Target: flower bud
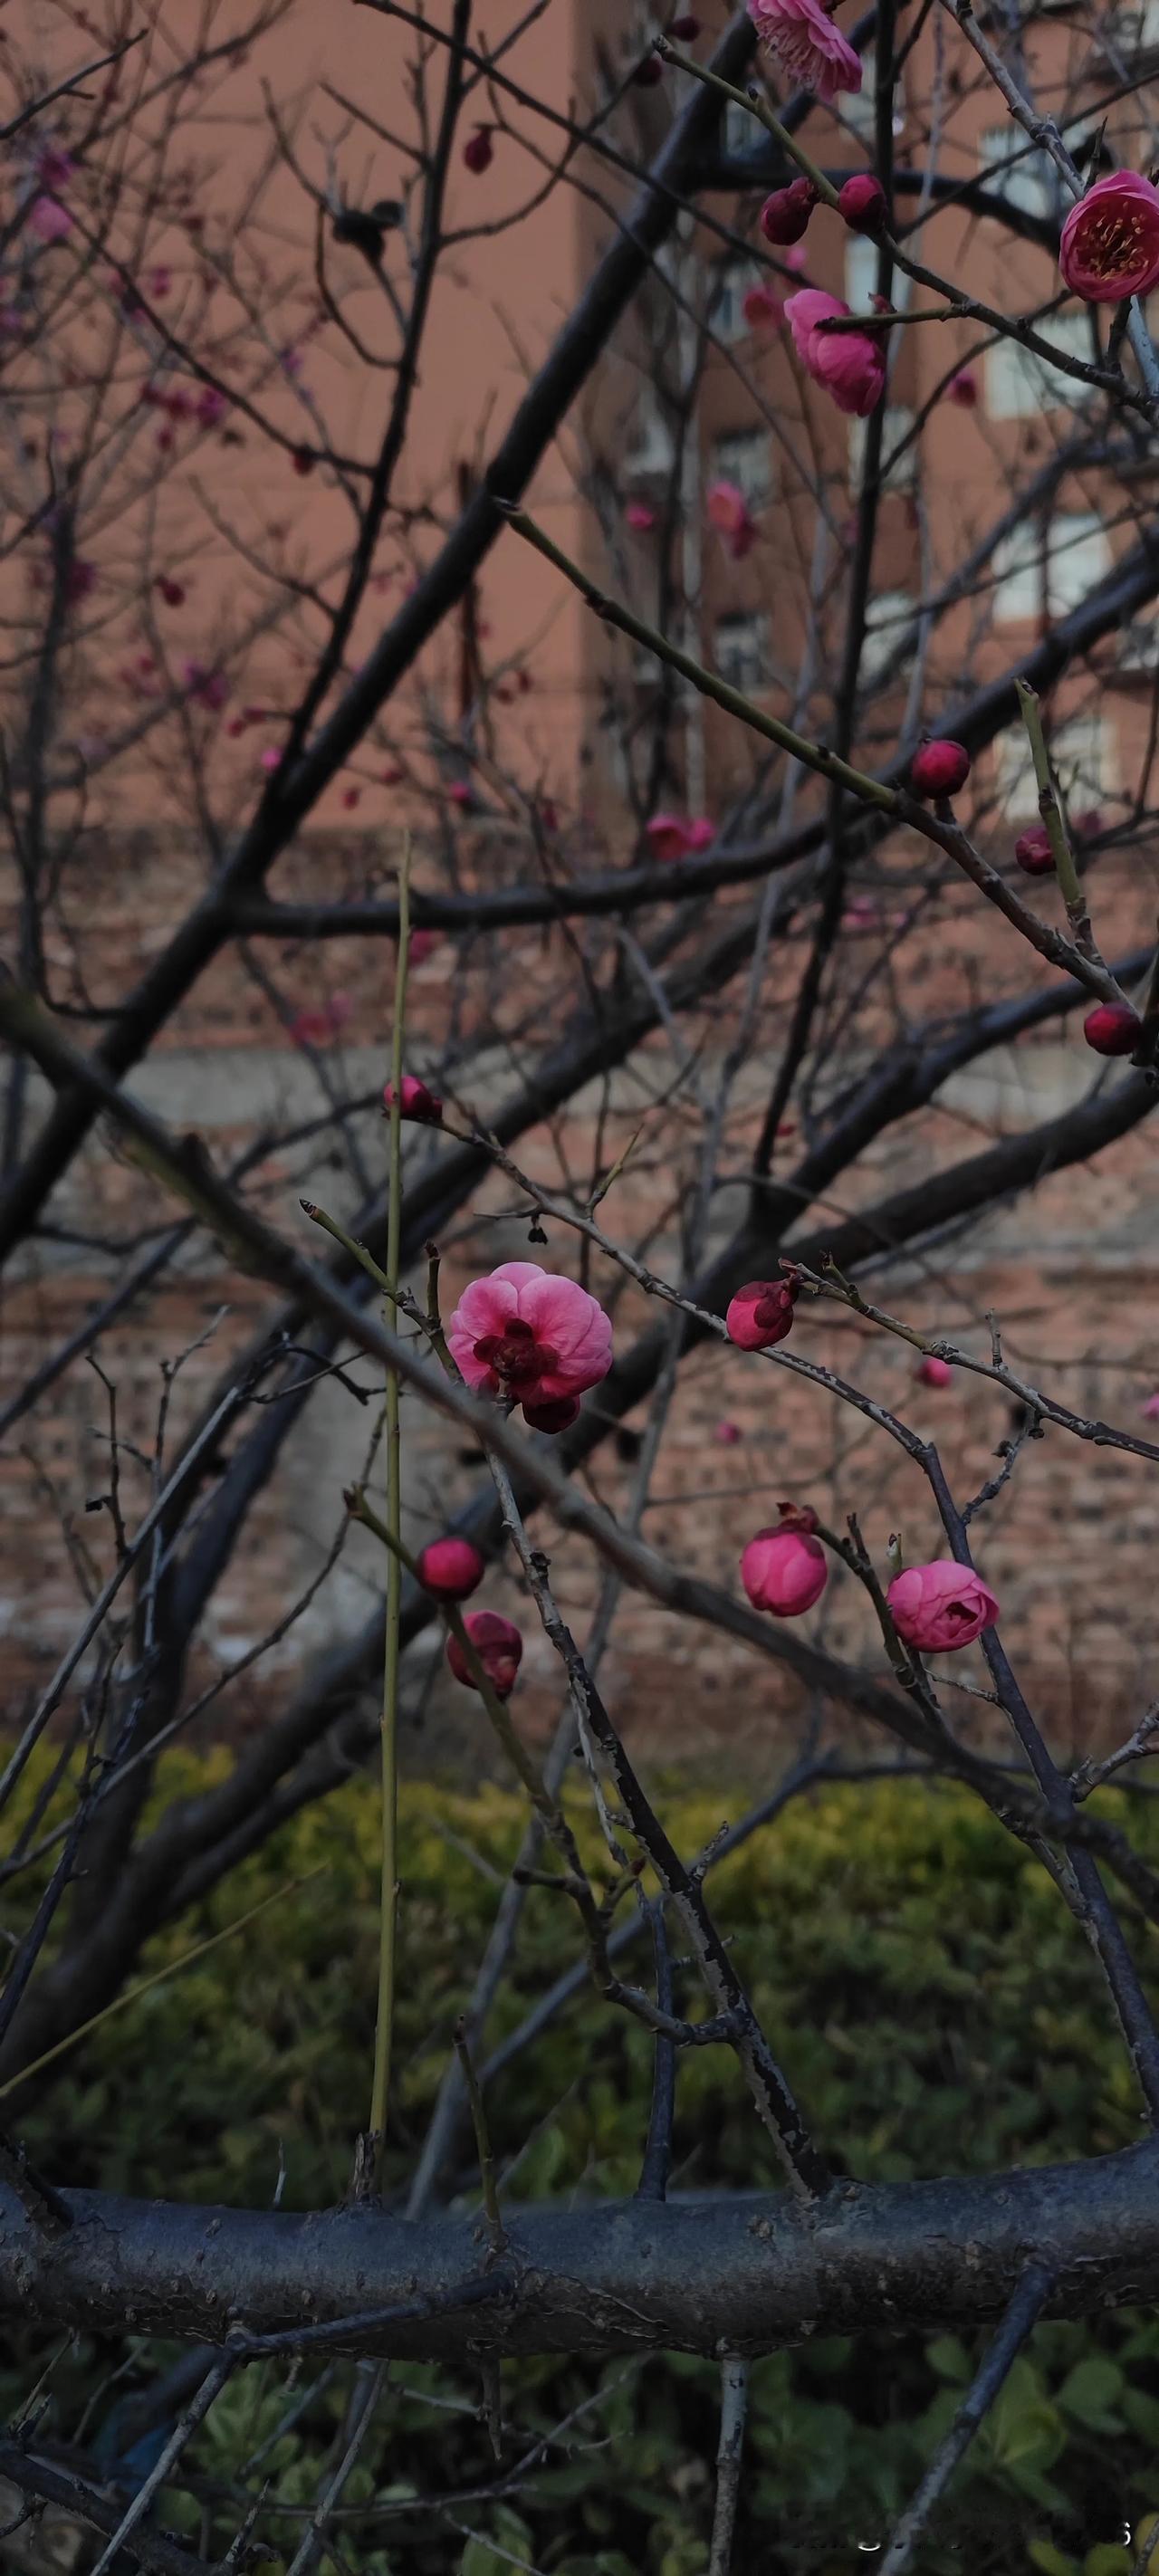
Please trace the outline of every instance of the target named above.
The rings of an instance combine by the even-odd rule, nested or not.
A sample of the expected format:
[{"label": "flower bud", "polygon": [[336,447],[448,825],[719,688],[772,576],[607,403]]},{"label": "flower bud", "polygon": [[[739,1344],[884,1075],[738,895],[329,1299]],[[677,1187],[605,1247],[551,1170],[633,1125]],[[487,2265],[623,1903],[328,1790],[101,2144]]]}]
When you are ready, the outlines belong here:
[{"label": "flower bud", "polygon": [[1014,855],[1017,866],[1030,877],[1037,877],[1055,873],[1055,862],[1049,836],[1043,823],[1027,828],[1016,841]]},{"label": "flower bud", "polygon": [[978,387],[977,378],[973,370],[967,367],[959,370],[951,377],[946,387],[946,398],[958,406],[969,409],[975,408],[978,400]]},{"label": "flower bud", "polygon": [[730,1301],[726,1313],[727,1336],[736,1346],[749,1350],[770,1348],[785,1338],[792,1328],[796,1289],[787,1282],[756,1281],[742,1286]]},{"label": "flower bud", "polygon": [[487,123],[480,123],[464,145],[462,156],[464,166],[473,174],[480,175],[490,167],[494,157],[491,135],[492,129]]},{"label": "flower bud", "polygon": [[916,1381],[926,1386],[942,1388],[951,1383],[954,1374],[952,1366],[939,1356],[930,1354],[924,1357],[915,1372]]},{"label": "flower bud", "polygon": [[939,1560],[909,1569],[897,1576],[888,1588],[887,1601],[897,1632],[905,1643],[924,1653],[953,1652],[973,1641],[984,1629],[996,1624],[1000,1614],[998,1601],[974,1570],[950,1560]]},{"label": "flower bud", "polygon": [[914,758],[911,768],[911,786],[916,795],[924,797],[951,797],[960,791],[970,773],[971,757],[966,747],[947,738],[923,742]]},{"label": "flower bud", "polygon": [[817,1602],[828,1580],[828,1566],[823,1546],[814,1535],[784,1526],[760,1531],[747,1543],[741,1558],[741,1578],[751,1605],[780,1618],[799,1615]]},{"label": "flower bud", "polygon": [[662,78],[664,67],[661,57],[651,52],[641,60],[630,77],[635,85],[645,87],[656,86]]},{"label": "flower bud", "polygon": [[689,42],[695,41],[701,32],[701,22],[693,13],[684,13],[671,20],[667,33],[678,41]]},{"label": "flower bud", "polygon": [[766,239],[774,246],[787,246],[800,242],[806,231],[814,208],[818,201],[818,192],[812,181],[802,176],[770,194],[761,209],[760,225]]},{"label": "flower bud", "polygon": [[1107,1057],[1126,1056],[1134,1052],[1142,1032],[1142,1022],[1137,1013],[1126,1004],[1103,1004],[1093,1009],[1084,1020],[1083,1029],[1086,1042],[1095,1052]]},{"label": "flower bud", "polygon": [[[443,1103],[419,1078],[404,1073],[401,1080],[401,1094],[400,1115],[402,1119],[421,1123],[440,1124],[442,1119]],[[387,1111],[393,1106],[395,1093],[393,1080],[389,1080],[384,1087],[383,1100]]]},{"label": "flower bud", "polygon": [[467,1598],[476,1590],[486,1571],[485,1561],[481,1553],[469,1540],[453,1535],[448,1535],[427,1544],[417,1558],[418,1579],[427,1591],[442,1599],[457,1601]]},{"label": "flower bud", "polygon": [[579,1416],[580,1406],[578,1398],[565,1397],[556,1400],[522,1407],[525,1422],[532,1428],[547,1434],[558,1434],[569,1428]]},{"label": "flower bud", "polygon": [[[501,1614],[485,1610],[466,1614],[463,1623],[471,1643],[497,1696],[505,1700],[513,1689],[523,1652],[523,1638],[517,1626]],[[478,1688],[457,1638],[453,1634],[447,1640],[447,1662],[456,1679],[472,1689]]]},{"label": "flower bud", "polygon": [[838,209],[848,228],[869,233],[879,231],[885,222],[887,211],[887,200],[880,180],[871,172],[860,172],[852,175],[841,187],[838,197]]},{"label": "flower bud", "polygon": [[805,1504],[796,1504],[787,1500],[778,1502],[779,1528],[812,1535],[817,1534],[820,1526],[818,1514],[812,1506]]}]

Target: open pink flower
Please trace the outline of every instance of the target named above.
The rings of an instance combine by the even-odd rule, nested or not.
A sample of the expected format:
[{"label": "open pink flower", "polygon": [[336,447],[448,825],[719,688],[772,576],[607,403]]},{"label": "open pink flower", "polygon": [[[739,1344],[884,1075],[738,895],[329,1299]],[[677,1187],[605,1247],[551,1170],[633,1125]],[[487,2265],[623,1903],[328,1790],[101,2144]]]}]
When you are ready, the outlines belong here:
[{"label": "open pink flower", "polygon": [[1113,172],[1095,182],[1068,214],[1061,233],[1059,260],[1062,276],[1070,290],[1089,302],[1111,302],[1149,291],[1159,278],[1159,192],[1149,180],[1132,171]]},{"label": "open pink flower", "polygon": [[785,310],[798,356],[812,378],[828,392],[842,412],[864,418],[880,403],[885,387],[885,358],[880,336],[861,332],[839,333],[823,330],[822,323],[851,317],[851,309],[845,301],[819,289],[804,288],[786,301]]},{"label": "open pink flower", "polygon": [[857,53],[830,20],[819,0],[746,0],[761,45],[775,56],[793,81],[829,103],[842,91],[859,93],[862,83],[862,65]]},{"label": "open pink flower", "polygon": [[741,561],[747,556],[758,536],[758,530],[749,510],[744,494],[735,483],[721,479],[708,486],[705,498],[706,514],[710,523],[723,538],[726,551],[732,560]]},{"label": "open pink flower", "polygon": [[509,1395],[518,1403],[534,1409],[567,1403],[604,1378],[612,1363],[612,1325],[597,1299],[567,1277],[548,1274],[536,1263],[511,1261],[466,1287],[448,1326],[448,1346],[468,1386],[490,1396]]},{"label": "open pink flower", "polygon": [[955,1651],[973,1641],[983,1630],[997,1623],[1000,1605],[976,1572],[951,1560],[938,1560],[905,1570],[888,1586],[887,1601],[898,1633],[905,1643],[924,1653]]}]

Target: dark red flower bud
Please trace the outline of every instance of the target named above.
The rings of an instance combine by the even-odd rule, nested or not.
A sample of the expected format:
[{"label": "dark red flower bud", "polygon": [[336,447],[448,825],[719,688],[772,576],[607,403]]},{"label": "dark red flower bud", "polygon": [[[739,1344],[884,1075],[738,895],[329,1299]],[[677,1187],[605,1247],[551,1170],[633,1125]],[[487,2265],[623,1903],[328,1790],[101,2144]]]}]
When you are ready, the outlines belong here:
[{"label": "dark red flower bud", "polygon": [[638,86],[649,87],[657,85],[663,76],[664,65],[657,54],[649,54],[640,61],[631,76],[633,83]]},{"label": "dark red flower bud", "polygon": [[685,13],[672,20],[667,31],[669,35],[679,41],[693,42],[701,33],[701,21],[692,13]]},{"label": "dark red flower bud", "polygon": [[818,192],[812,181],[800,176],[787,186],[773,192],[764,203],[760,216],[761,228],[768,242],[780,246],[796,244],[804,237],[813,210],[818,201]]},{"label": "dark red flower bud", "polygon": [[[498,1697],[505,1700],[513,1689],[523,1652],[523,1639],[517,1626],[501,1614],[485,1610],[466,1614],[463,1623],[473,1647]],[[451,1635],[447,1643],[447,1661],[456,1678],[472,1689],[478,1688],[457,1638]]]},{"label": "dark red flower bud", "polygon": [[1044,876],[1055,872],[1055,860],[1045,825],[1038,824],[1027,829],[1016,841],[1014,854],[1016,863],[1023,872],[1032,877]]},{"label": "dark red flower bud", "polygon": [[470,1596],[482,1580],[486,1569],[483,1555],[470,1541],[452,1534],[429,1543],[421,1552],[417,1560],[417,1574],[424,1588],[439,1598],[458,1601]]},{"label": "dark red flower bud", "polygon": [[579,1399],[568,1397],[536,1405],[523,1405],[524,1418],[529,1427],[550,1434],[557,1434],[569,1428],[578,1417],[580,1410]]},{"label": "dark red flower bud", "polygon": [[848,227],[857,231],[876,232],[882,228],[887,214],[887,201],[881,181],[869,171],[852,174],[841,187],[838,198],[838,209]]},{"label": "dark red flower bud", "polygon": [[155,585],[166,605],[173,607],[178,607],[184,604],[186,594],[182,585],[174,578],[162,575],[158,577]]},{"label": "dark red flower bud", "polygon": [[317,460],[313,452],[304,448],[298,448],[293,452],[292,463],[294,473],[303,478],[313,473]]},{"label": "dark red flower bud", "polygon": [[919,748],[911,766],[911,785],[915,794],[925,797],[951,797],[960,791],[970,773],[972,757],[962,744],[946,739],[928,741]]},{"label": "dark red flower bud", "polygon": [[1142,1031],[1142,1022],[1135,1010],[1124,1004],[1103,1004],[1093,1009],[1084,1020],[1083,1027],[1086,1042],[1095,1052],[1107,1057],[1125,1056],[1134,1053]]},{"label": "dark red flower bud", "polygon": [[479,124],[464,146],[462,155],[464,166],[472,173],[478,175],[486,171],[491,165],[494,156],[491,138],[492,128],[486,124]]}]

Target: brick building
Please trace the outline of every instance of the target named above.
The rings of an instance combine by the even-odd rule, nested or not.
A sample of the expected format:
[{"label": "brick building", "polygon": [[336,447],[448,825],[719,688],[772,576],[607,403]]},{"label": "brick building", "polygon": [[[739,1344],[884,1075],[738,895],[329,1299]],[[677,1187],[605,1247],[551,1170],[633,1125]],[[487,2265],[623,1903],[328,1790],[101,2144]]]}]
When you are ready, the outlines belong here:
[{"label": "brick building", "polygon": [[[261,399],[284,443],[273,456],[249,423],[184,449],[92,544],[99,575],[79,654],[85,718],[60,727],[62,891],[47,915],[45,961],[55,998],[110,1009],[158,956],[248,813],[317,631],[285,598],[308,564],[319,580],[350,540],[341,464],[295,470],[291,440],[353,449],[367,428],[366,374],[313,314],[311,276],[287,254]],[[722,240],[719,227],[753,239],[760,131],[737,109],[718,137],[718,179],[672,245],[533,483],[529,507],[555,540],[773,710],[825,726],[843,627],[849,515],[865,430],[822,405],[745,299],[757,276],[787,292],[800,273]],[[279,901],[374,897],[388,881],[409,816],[419,883],[492,887],[622,859],[654,801],[708,811],[735,839],[817,809],[815,786],[691,692],[674,700],[656,755],[657,676],[636,648],[608,634],[542,560],[507,538],[311,814],[270,881]],[[1149,506],[1154,436],[1107,468],[1050,469],[1081,433],[1085,389],[966,320],[899,329],[886,420],[887,473],[855,749],[868,765],[1023,655],[1131,544]],[[301,1192],[348,1216],[379,1177],[389,943],[252,939],[227,945],[169,1019],[130,1086],[177,1129],[194,1124],[222,1169],[271,1130],[260,1204],[301,1240]],[[543,188],[535,115],[504,94],[490,170],[451,172],[449,222],[471,227],[440,275],[383,563],[343,656],[346,679],[439,545],[504,421],[624,215],[626,182],[590,152],[580,189]],[[881,1301],[909,1321],[985,1351],[988,1310],[1000,1317],[1008,1360],[1080,1412],[1132,1425],[1154,1384],[1155,1172],[1146,1125],[1104,1155],[891,1267]],[[985,1523],[985,1569],[1000,1591],[1024,1676],[1062,1738],[1086,1744],[1147,1700],[1159,1616],[1149,1575],[1159,1514],[1144,1461],[1049,1434],[1027,1448]],[[687,1568],[730,1583],[741,1544],[783,1493],[808,1490],[831,1516],[856,1507],[874,1550],[900,1525],[911,1554],[934,1552],[930,1511],[899,1454],[782,1371],[705,1348],[684,1364],[643,1529]],[[367,1412],[330,1381],[303,1414],[220,1582],[198,1643],[196,1688],[228,1671],[307,1593],[299,1620],[215,1702],[209,1722],[248,1726],[367,1611],[381,1569],[359,1533],[325,1571],[367,1443]],[[7,1686],[15,1709],[74,1632],[84,1589],[108,1569],[109,1522],[81,1508],[108,1487],[105,1395],[82,1361],[57,1380],[0,1450]],[[1004,312],[1051,304],[1058,271],[1040,241],[1010,238],[951,191],[983,175],[1045,224],[1059,213],[1051,164],[1018,139],[934,22],[909,52],[893,116],[899,167],[936,166],[952,193],[922,236],[922,257]],[[871,960],[889,998],[835,1017],[842,1078],[853,1078],[888,1031],[1027,989],[1038,964],[963,885],[940,883],[932,910],[912,837],[896,836],[865,860],[849,912],[845,993],[855,997]],[[1150,842],[1153,611],[1072,667],[1051,705],[1057,768],[1074,819],[1086,812],[1099,937],[1115,957],[1147,941],[1157,903]],[[572,933],[518,928],[502,947],[444,938],[414,970],[413,1057],[487,1117],[563,1006]],[[6,1388],[18,1389],[170,1223],[147,1181],[103,1142],[80,1158],[9,1275],[4,1311]],[[268,1311],[268,1297],[198,1237],[99,1339],[127,1437],[150,1444],[164,1361],[189,1350],[172,1391],[166,1456]],[[683,1755],[722,1732],[752,1761],[801,1695],[739,1649],[636,1602],[615,1628],[604,1679],[612,1704]],[[990,1052],[944,1085],[932,1110],[885,1130],[814,1225],[1090,1096],[1093,1066],[1072,1019]],[[662,1025],[612,1080],[591,1082],[568,1109],[569,1167],[605,1171],[645,1133],[601,1220],[674,1276],[697,1152],[680,1104],[663,1116],[675,1041]],[[406,183],[406,157],[341,120],[398,78],[408,31],[353,9],[339,80],[303,4],[268,37],[296,140],[271,177],[261,221],[308,241],[298,180],[325,93],[342,143],[313,157],[326,182],[386,200]],[[957,1491],[992,1478],[1010,1407],[981,1379],[916,1389],[911,1350],[828,1308],[803,1316],[794,1341],[938,1437]],[[1047,9],[1027,34],[1035,77],[1073,142],[1150,41],[1148,14]],[[646,31],[554,2],[517,40],[511,77],[561,109],[637,59]],[[749,1057],[731,1098],[708,1248],[734,1223],[803,953],[796,933],[771,962]],[[446,1281],[530,1249],[519,1192],[497,1175],[445,1231]],[[227,254],[237,173],[219,151],[191,252],[178,215],[151,259],[216,261],[229,346],[246,284]],[[980,844],[1008,870],[1011,827],[1034,803],[1025,744],[1006,734],[971,782]],[[809,231],[807,276],[865,309],[878,251],[820,208]],[[229,709],[261,701],[252,725],[192,697],[200,823],[164,708],[185,660],[229,671]],[[478,1477],[422,1425],[407,1454],[414,1533],[437,1526]],[[676,74],[627,88],[609,128],[618,150],[648,150],[667,126]],[[838,1578],[810,1630],[851,1658],[877,1659],[862,1598]],[[742,488],[760,535],[738,564],[711,533],[704,494],[722,476]],[[827,170],[865,165],[866,106],[816,114],[808,137]],[[251,156],[269,54],[256,42],[217,111]],[[594,1455],[595,1490],[625,1505],[646,1408]],[[696,1022],[697,1079],[709,1095],[734,1033],[732,986]],[[1008,505],[1015,524],[955,606],[914,629]],[[350,248],[327,251],[361,341],[378,309]],[[642,1296],[598,1262],[592,1279],[615,1303],[618,1344],[652,1317]],[[560,1139],[547,1119],[516,1146],[521,1169],[558,1188]],[[1146,160],[1147,109],[1131,91],[1107,128],[1119,158]],[[556,1551],[560,1596],[582,1626],[592,1569],[570,1542]],[[528,1720],[546,1719],[556,1698],[549,1650],[533,1638],[526,1666]],[[1041,324],[1065,353],[1090,352],[1090,313],[1068,304]],[[172,371],[131,327],[122,363],[171,388]],[[179,630],[144,608],[161,574],[185,593]],[[448,1148],[416,1131],[407,1172],[421,1176]],[[457,1744],[463,1713],[436,1679],[437,1712]],[[47,1104],[35,1079],[20,1110],[25,1143]],[[125,1462],[134,1513],[149,1497],[148,1466]],[[944,397],[960,368],[973,370],[973,409]],[[882,964],[904,922],[902,991]],[[361,1105],[311,1139],[335,1094]],[[28,0],[27,24],[49,60],[52,33]],[[487,31],[496,44],[523,18],[505,5]],[[544,1261],[575,1258],[559,1226]],[[263,615],[273,561],[279,613]],[[628,526],[633,498],[656,525]]]}]

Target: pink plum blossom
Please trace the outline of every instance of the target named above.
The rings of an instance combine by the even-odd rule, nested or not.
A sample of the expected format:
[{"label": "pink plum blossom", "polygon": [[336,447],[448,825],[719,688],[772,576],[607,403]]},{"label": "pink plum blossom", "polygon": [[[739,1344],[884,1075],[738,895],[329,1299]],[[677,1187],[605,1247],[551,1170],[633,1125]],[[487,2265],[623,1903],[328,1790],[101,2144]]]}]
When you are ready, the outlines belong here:
[{"label": "pink plum blossom", "polygon": [[879,404],[885,389],[885,359],[880,334],[832,332],[820,327],[830,321],[851,318],[851,309],[845,301],[819,289],[805,288],[786,300],[785,311],[798,357],[814,380],[826,390],[843,413],[864,418]]},{"label": "pink plum blossom", "polygon": [[1073,293],[1090,302],[1110,302],[1149,292],[1159,278],[1159,192],[1149,180],[1132,171],[1118,171],[1097,180],[1071,210],[1063,226],[1058,260],[1064,281]]},{"label": "pink plum blossom", "polygon": [[738,486],[730,481],[721,479],[708,486],[705,498],[706,514],[710,523],[722,537],[727,553],[733,561],[742,561],[751,550],[759,533],[743,493]]},{"label": "pink plum blossom", "polygon": [[950,1560],[938,1560],[905,1570],[888,1586],[887,1599],[897,1632],[904,1642],[922,1653],[952,1652],[972,1642],[982,1631],[998,1622],[999,1603],[975,1570]]},{"label": "pink plum blossom", "polygon": [[612,1362],[612,1328],[598,1300],[568,1277],[546,1273],[538,1264],[512,1260],[467,1286],[449,1323],[447,1336],[451,1353],[469,1387],[491,1396],[508,1395],[525,1407],[541,1408],[571,1401],[604,1378]]},{"label": "pink plum blossom", "polygon": [[645,836],[649,845],[650,854],[655,860],[669,861],[679,859],[685,855],[689,846],[687,826],[683,818],[673,812],[663,811],[653,816],[645,827]]},{"label": "pink plum blossom", "polygon": [[793,81],[830,104],[841,91],[859,93],[862,83],[862,64],[856,52],[833,24],[819,0],[748,0],[748,11],[762,46],[774,55]]},{"label": "pink plum blossom", "polygon": [[761,1529],[745,1546],[740,1565],[743,1585],[752,1605],[777,1617],[794,1617],[816,1604],[828,1581],[828,1564],[822,1543],[810,1533],[783,1526]]}]

